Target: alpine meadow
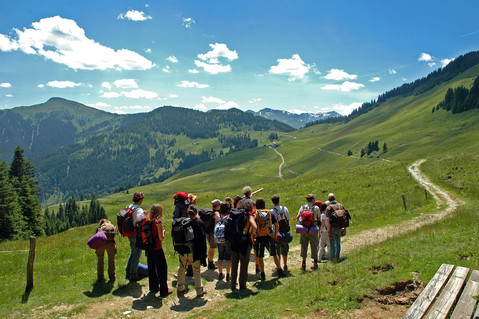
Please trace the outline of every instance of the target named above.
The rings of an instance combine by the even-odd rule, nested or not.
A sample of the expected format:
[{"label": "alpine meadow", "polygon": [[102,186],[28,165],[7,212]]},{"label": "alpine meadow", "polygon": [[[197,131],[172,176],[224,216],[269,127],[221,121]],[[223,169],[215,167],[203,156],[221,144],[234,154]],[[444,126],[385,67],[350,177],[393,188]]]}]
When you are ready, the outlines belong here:
[{"label": "alpine meadow", "polygon": [[123,0],[43,1],[17,0],[0,2],[0,318],[65,319],[115,318],[122,319],[165,318],[245,319],[272,318],[368,319],[479,318],[479,18],[479,1],[333,1],[315,0],[173,1]]}]

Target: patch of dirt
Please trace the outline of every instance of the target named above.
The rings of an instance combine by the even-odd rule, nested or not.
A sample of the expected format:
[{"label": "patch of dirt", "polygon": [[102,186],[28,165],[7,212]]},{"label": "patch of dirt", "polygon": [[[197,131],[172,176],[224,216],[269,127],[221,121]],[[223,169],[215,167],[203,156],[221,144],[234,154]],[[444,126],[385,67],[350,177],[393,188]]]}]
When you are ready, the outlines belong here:
[{"label": "patch of dirt", "polygon": [[395,268],[394,267],[394,266],[390,264],[385,264],[387,265],[374,266],[368,269],[369,272],[373,274],[378,274],[384,272],[389,271]]}]

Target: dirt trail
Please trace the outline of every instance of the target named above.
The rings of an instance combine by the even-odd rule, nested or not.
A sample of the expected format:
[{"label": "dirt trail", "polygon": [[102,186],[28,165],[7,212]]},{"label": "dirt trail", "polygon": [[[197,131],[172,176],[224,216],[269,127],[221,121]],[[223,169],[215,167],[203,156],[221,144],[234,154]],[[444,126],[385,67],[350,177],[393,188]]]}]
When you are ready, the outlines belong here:
[{"label": "dirt trail", "polygon": [[282,162],[279,166],[278,176],[279,178],[283,178],[282,173],[282,167],[285,163],[285,161],[283,156],[275,147],[274,151],[281,157],[282,161]]},{"label": "dirt trail", "polygon": [[[197,309],[215,309],[221,307],[221,303],[226,300],[226,294],[230,294],[229,283],[217,280],[218,271],[206,270],[201,273],[204,280],[207,293],[203,298],[196,298],[192,279],[187,278],[187,282],[190,286],[190,291],[183,297],[179,298],[174,294],[164,299],[148,295],[148,283],[146,278],[139,283],[135,283],[134,287],[127,286],[112,292],[119,297],[108,301],[89,304],[83,312],[72,316],[72,318],[88,318],[104,316],[122,318],[151,318],[155,317],[170,318],[182,318],[193,315],[190,311]],[[457,209],[463,202],[457,199],[453,199],[449,193],[435,185],[424,175],[420,172],[419,167],[425,160],[419,160],[409,167],[412,176],[432,194],[437,202],[439,213],[423,213],[419,216],[399,224],[369,230],[345,237],[342,242],[342,254],[346,255],[353,250],[385,241],[389,239],[415,230],[426,225],[438,221]],[[291,247],[288,259],[289,270],[299,269],[301,260],[299,254],[300,246]],[[271,279],[274,266],[272,258],[265,256],[265,267],[267,280]],[[171,265],[169,269],[169,283],[176,282],[176,265]],[[248,279],[248,287],[252,289],[257,281],[256,276],[250,275]],[[249,274],[255,274],[255,265],[253,259],[249,266]],[[41,317],[48,317],[49,313],[41,312],[36,313]],[[290,211],[291,219],[296,215],[296,211],[292,207]],[[362,317],[356,310],[352,317]],[[311,259],[307,259],[309,264]]]}]

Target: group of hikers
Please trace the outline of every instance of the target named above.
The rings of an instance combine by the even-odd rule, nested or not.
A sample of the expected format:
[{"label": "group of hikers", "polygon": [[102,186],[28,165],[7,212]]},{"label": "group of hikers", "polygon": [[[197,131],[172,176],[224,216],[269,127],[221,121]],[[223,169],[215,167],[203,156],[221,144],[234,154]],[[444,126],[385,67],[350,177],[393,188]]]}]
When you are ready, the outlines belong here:
[{"label": "group of hikers", "polygon": [[[218,199],[213,200],[210,208],[197,209],[197,196],[183,192],[176,193],[173,197],[175,204],[171,232],[174,248],[180,257],[177,276],[177,294],[187,293],[186,276],[193,276],[197,296],[203,296],[206,292],[201,281],[201,266],[218,271],[218,280],[230,281],[231,290],[245,290],[248,276],[248,267],[252,248],[255,256],[256,274],[262,282],[266,279],[264,261],[266,249],[273,258],[276,268],[276,273],[279,278],[287,276],[289,244],[293,239],[290,223],[290,215],[287,207],[280,205],[280,197],[276,194],[270,199],[275,208],[267,209],[265,199],[260,197],[254,201],[252,197],[263,190],[254,191],[247,185],[243,189],[243,196],[227,197],[223,202]],[[145,277],[149,277],[149,292],[155,294],[159,292],[161,297],[165,297],[174,292],[168,287],[167,266],[163,245],[165,234],[163,207],[159,204],[154,204],[145,212],[141,207],[145,195],[141,192],[134,192],[133,202],[117,214],[118,229],[121,234],[128,237],[131,249],[126,268],[126,280],[137,281]],[[305,272],[309,246],[313,263],[310,269],[317,269],[320,262],[329,260],[335,262],[339,261],[341,246],[341,236],[344,236],[351,217],[343,205],[336,201],[335,195],[330,193],[326,202],[316,200],[313,194],[306,195],[307,204],[301,206],[296,217],[297,222],[295,232],[300,234],[301,255],[302,259],[301,269]],[[99,282],[104,280],[104,256],[106,250],[108,257],[108,275],[111,282],[115,281],[115,261],[116,247],[114,239],[116,228],[111,222],[102,219],[96,233],[89,241],[90,247],[95,248],[98,259],[97,274]],[[147,257],[147,265],[140,263],[140,257],[144,249]],[[214,263],[215,249],[218,249],[218,261]],[[91,243],[101,236],[96,245]]]}]

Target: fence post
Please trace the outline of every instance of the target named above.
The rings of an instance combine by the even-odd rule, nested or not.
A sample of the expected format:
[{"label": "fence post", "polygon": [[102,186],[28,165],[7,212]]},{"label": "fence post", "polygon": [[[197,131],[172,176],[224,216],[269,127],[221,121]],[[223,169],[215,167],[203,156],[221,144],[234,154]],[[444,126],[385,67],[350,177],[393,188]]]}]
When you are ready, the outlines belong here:
[{"label": "fence post", "polygon": [[33,282],[34,264],[35,254],[36,238],[32,236],[30,236],[30,248],[28,261],[27,266],[27,284],[26,289],[30,291],[33,287]]},{"label": "fence post", "polygon": [[405,200],[405,195],[402,195],[403,205],[404,205],[404,209],[407,210],[406,199]]},{"label": "fence post", "polygon": [[426,201],[428,198],[428,194],[426,189],[425,191],[425,195]]}]

